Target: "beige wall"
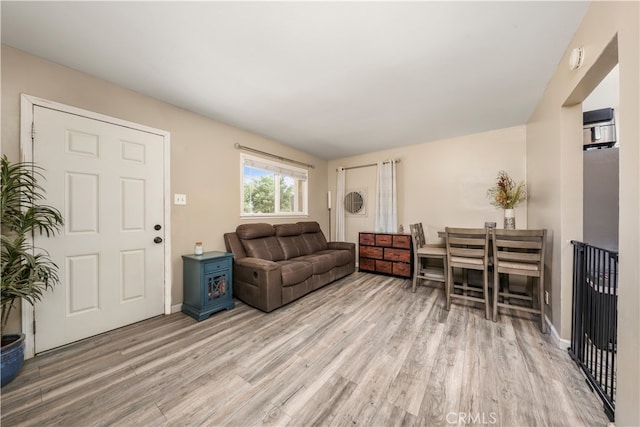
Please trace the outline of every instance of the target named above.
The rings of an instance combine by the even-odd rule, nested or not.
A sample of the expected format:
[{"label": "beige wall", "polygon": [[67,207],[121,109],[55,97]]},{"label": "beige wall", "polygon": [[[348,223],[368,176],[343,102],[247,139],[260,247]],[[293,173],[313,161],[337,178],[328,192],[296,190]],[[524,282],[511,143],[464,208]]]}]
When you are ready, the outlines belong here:
[{"label": "beige wall", "polygon": [[[240,152],[232,146],[237,143],[316,165],[309,173],[309,219],[318,221],[327,234],[328,218],[326,208],[326,197],[312,197],[319,194],[326,195],[327,177],[327,162],[273,141],[176,107],[118,86],[3,45],[2,50],[2,152],[15,161],[19,155],[19,122],[20,94],[24,93],[171,132],[171,193],[187,193],[188,206],[172,206],[172,266],[173,270],[172,305],[182,303],[182,254],[192,253],[195,240],[203,241],[206,250],[224,250],[223,233],[235,230],[236,226],[243,222],[240,218],[240,177],[239,172]],[[266,221],[274,223],[292,221],[281,218]]]},{"label": "beige wall", "polygon": [[[485,221],[496,221],[501,228],[503,223],[503,212],[489,204],[489,200],[486,196],[487,189],[493,185],[499,170],[504,169],[518,182],[526,178],[526,161],[525,126],[520,126],[454,138],[408,146],[330,161],[328,169],[329,187],[335,196],[336,184],[336,168],[363,165],[393,158],[401,160],[397,166],[398,194],[398,219],[408,233],[409,223],[422,222],[428,230],[428,240],[437,238],[437,230],[448,226],[471,227],[483,227]],[[367,217],[346,215],[345,232],[346,241],[357,241],[359,231],[370,231],[374,229],[374,220],[376,177],[376,167],[346,170],[345,188],[350,189],[366,188],[368,195]],[[527,228],[526,203],[522,203],[516,210],[517,228]]]},{"label": "beige wall", "polygon": [[[527,180],[531,187],[540,197],[532,198],[528,205],[529,223],[530,227],[546,227],[554,232],[552,266],[552,318],[554,326],[563,338],[569,339],[571,329],[571,284],[572,254],[570,240],[582,238],[582,194],[581,103],[619,60],[620,78],[619,130],[620,146],[620,268],[619,285],[616,420],[617,425],[640,425],[640,262],[640,135],[639,122],[640,68],[639,63],[640,41],[640,2],[593,2],[547,87],[543,97],[527,125]],[[584,45],[586,52],[585,64],[580,70],[569,71],[568,59],[571,49]]]}]

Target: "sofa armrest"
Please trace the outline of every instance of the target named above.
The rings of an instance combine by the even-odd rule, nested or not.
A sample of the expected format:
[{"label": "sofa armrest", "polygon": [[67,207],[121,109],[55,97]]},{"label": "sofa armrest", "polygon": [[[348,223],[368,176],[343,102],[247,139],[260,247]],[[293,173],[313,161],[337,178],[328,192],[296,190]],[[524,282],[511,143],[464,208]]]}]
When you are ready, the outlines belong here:
[{"label": "sofa armrest", "polygon": [[237,284],[238,292],[244,294],[242,299],[262,310],[268,312],[282,305],[282,289],[281,266],[273,261],[250,257],[236,258],[234,265],[234,280]]},{"label": "sofa armrest", "polygon": [[352,263],[355,269],[356,254],[355,243],[349,242],[345,242],[339,241],[341,242],[329,242],[327,243],[328,249],[343,250],[348,250],[351,252],[352,256]]},{"label": "sofa armrest", "polygon": [[236,265],[243,268],[247,268],[264,271],[269,271],[282,268],[277,263],[272,261],[259,258],[247,257],[236,259]]},{"label": "sofa armrest", "polygon": [[354,250],[355,252],[355,243],[347,242],[328,242],[327,245],[328,245],[328,249],[335,249],[350,250]]}]

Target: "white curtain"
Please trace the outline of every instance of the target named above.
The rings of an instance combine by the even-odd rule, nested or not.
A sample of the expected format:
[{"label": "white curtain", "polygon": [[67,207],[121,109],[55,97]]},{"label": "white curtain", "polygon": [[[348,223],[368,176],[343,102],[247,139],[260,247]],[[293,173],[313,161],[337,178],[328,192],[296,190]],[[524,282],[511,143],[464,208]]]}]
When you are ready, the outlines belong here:
[{"label": "white curtain", "polygon": [[342,167],[338,167],[337,176],[337,183],[336,206],[335,210],[336,216],[336,241],[345,241],[345,212],[344,208],[345,186],[345,169]]},{"label": "white curtain", "polygon": [[396,173],[396,163],[393,158],[387,162],[379,161],[377,165],[376,205],[375,220],[375,232],[397,232],[398,223],[397,218],[397,196]]}]

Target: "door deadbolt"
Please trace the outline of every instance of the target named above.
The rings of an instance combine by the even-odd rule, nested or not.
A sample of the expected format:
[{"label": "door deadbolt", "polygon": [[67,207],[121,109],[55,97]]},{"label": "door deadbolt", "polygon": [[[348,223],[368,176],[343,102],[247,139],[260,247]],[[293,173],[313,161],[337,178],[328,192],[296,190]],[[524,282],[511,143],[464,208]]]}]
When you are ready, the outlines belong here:
[{"label": "door deadbolt", "polygon": [[154,227],[155,230],[157,231],[161,230],[162,226],[160,224],[156,224]]}]

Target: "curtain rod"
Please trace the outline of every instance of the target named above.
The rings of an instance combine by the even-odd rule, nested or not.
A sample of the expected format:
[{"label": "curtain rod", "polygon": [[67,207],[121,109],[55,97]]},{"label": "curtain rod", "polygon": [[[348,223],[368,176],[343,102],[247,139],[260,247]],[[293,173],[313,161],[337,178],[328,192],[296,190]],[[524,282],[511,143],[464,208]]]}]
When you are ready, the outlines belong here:
[{"label": "curtain rod", "polygon": [[304,166],[308,168],[315,169],[315,165],[302,162],[296,160],[290,159],[277,155],[259,150],[249,147],[238,144],[240,143],[235,143],[234,146],[237,149],[244,150],[256,153],[283,161],[299,165]]},{"label": "curtain rod", "polygon": [[[345,170],[346,170],[362,168],[366,167],[370,167],[377,166],[376,162],[372,164],[368,164],[355,166],[341,168]],[[394,163],[399,163],[401,159],[397,159],[392,161],[396,162]],[[383,164],[386,164],[392,162],[390,161],[384,161]],[[336,171],[339,171],[340,168],[337,168]]]}]

